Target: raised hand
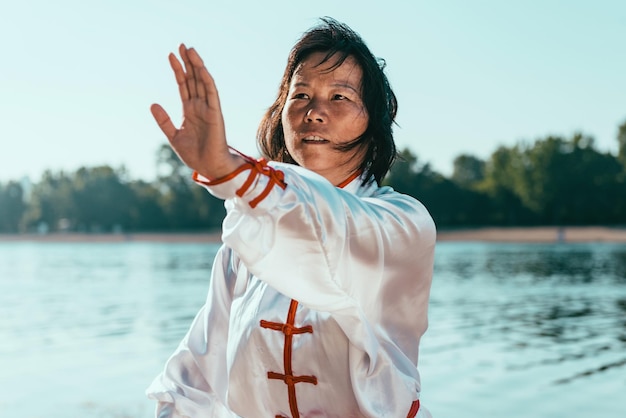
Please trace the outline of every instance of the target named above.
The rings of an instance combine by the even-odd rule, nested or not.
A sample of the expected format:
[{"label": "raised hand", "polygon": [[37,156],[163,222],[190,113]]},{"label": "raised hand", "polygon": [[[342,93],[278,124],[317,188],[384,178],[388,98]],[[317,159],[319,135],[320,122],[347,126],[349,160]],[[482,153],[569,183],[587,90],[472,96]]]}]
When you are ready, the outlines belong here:
[{"label": "raised hand", "polygon": [[178,85],[183,108],[183,120],[180,128],[176,128],[166,111],[159,104],[152,104],[151,112],[159,126],[168,139],[173,149],[185,164],[205,177],[212,179],[219,178],[232,172],[244,162],[241,158],[229,152],[225,132],[224,122],[219,100],[219,96],[213,79],[198,53],[193,49],[181,44],[179,51],[185,68],[172,52],[169,56],[169,61],[174,73]]}]

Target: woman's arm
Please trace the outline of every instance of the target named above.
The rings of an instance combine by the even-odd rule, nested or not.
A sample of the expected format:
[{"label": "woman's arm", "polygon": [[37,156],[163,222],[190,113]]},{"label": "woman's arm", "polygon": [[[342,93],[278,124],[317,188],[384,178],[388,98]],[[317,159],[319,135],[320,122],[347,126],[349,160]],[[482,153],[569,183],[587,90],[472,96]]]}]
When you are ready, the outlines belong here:
[{"label": "woman's arm", "polygon": [[[413,198],[385,189],[380,190],[372,197],[360,197],[335,187],[319,175],[298,167],[285,164],[272,164],[273,167],[252,167],[223,182],[207,182],[208,189],[217,196],[226,199],[227,215],[223,225],[223,242],[235,250],[251,272],[283,293],[314,309],[324,311],[338,311],[354,305],[367,305],[378,301],[381,286],[393,285],[406,287],[409,294],[418,284],[416,280],[431,271],[435,239],[435,230],[432,219],[424,207]],[[258,197],[266,191],[269,186],[272,190],[259,202]],[[276,184],[276,177],[283,178],[282,184]],[[282,174],[268,174],[268,169]],[[242,188],[245,183],[251,184],[249,188]]]}]

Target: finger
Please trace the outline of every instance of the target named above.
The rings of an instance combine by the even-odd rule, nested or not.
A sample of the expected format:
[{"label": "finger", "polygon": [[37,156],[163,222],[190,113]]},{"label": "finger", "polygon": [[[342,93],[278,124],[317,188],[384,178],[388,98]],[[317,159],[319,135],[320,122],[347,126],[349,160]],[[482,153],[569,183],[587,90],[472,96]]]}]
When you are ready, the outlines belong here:
[{"label": "finger", "polygon": [[201,66],[197,71],[200,78],[202,82],[203,88],[207,96],[206,100],[210,107],[214,107],[219,110],[221,108],[220,103],[219,96],[215,82],[212,76],[203,64],[201,58],[196,54],[197,58],[196,58]]},{"label": "finger", "polygon": [[155,120],[163,132],[170,141],[176,134],[177,130],[166,111],[158,104],[153,104],[150,108],[152,114]]},{"label": "finger", "polygon": [[197,97],[197,88],[196,77],[194,72],[194,68],[189,59],[188,50],[184,44],[181,44],[179,48],[179,52],[182,59],[185,65],[186,75],[186,79],[187,87],[189,90],[190,98],[194,98]]},{"label": "finger", "polygon": [[170,53],[168,57],[171,66],[173,70],[175,75],[176,81],[179,87],[179,92],[182,100],[186,101],[190,99],[190,94],[187,85],[185,73],[182,66],[180,62],[173,53]]},{"label": "finger", "polygon": [[205,67],[202,59],[194,48],[189,48],[187,54],[190,61],[194,68],[194,74],[196,77],[197,83],[196,85],[198,97],[202,99],[206,102],[207,97],[206,90],[204,84],[201,79],[201,74]]}]

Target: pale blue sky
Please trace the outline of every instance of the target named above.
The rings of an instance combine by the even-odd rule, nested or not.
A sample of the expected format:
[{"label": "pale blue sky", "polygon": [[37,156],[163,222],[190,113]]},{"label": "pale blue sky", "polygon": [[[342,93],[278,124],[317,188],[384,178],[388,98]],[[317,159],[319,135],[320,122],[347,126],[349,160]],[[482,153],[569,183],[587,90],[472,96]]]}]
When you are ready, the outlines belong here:
[{"label": "pale blue sky", "polygon": [[289,49],[303,31],[316,23],[318,17],[328,15],[345,22],[362,35],[376,56],[386,58],[389,77],[399,99],[396,139],[399,148],[407,147],[443,174],[450,174],[454,156],[467,152],[486,159],[498,145],[512,145],[521,139],[532,140],[552,133],[567,136],[579,130],[594,136],[601,150],[615,152],[617,128],[626,118],[626,0],[502,0],[375,1],[359,0],[299,2],[290,1],[80,0],[0,0],[0,125],[0,182],[27,176],[37,182],[44,169],[67,170],[102,164],[127,167],[132,178],[152,179],[155,174],[155,151],[165,140],[149,113],[150,103],[159,102],[179,121],[180,105],[166,55],[183,42],[198,49],[213,74],[220,90],[230,144],[247,153],[256,155],[255,134],[259,118],[273,100]]}]

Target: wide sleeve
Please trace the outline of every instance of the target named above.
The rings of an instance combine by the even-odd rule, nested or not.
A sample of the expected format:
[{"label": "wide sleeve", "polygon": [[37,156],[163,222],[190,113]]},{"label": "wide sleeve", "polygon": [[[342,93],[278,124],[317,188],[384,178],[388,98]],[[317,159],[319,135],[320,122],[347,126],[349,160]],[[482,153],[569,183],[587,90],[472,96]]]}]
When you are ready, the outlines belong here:
[{"label": "wide sleeve", "polygon": [[223,418],[237,418],[225,406],[227,383],[226,341],[228,337],[229,313],[236,284],[236,264],[229,249],[222,247],[216,256],[213,266],[207,301],[195,318],[188,332],[177,349],[167,362],[163,371],[152,383],[145,393],[157,401],[156,418],[175,418],[209,416]]}]

